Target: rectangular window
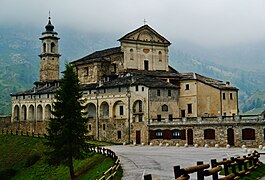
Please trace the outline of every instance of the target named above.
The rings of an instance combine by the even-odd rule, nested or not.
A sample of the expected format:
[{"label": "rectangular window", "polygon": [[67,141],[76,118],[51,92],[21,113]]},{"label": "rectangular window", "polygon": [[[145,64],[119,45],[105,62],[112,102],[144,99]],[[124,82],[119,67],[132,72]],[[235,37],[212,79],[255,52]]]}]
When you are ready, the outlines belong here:
[{"label": "rectangular window", "polygon": [[138,91],[138,85],[136,85],[135,88],[136,91]]},{"label": "rectangular window", "polygon": [[160,89],[158,89],[157,92],[157,96],[160,96]]},{"label": "rectangular window", "polygon": [[233,95],[234,94],[230,93],[230,100],[233,100]]},{"label": "rectangular window", "polygon": [[188,113],[191,114],[192,112],[192,104],[187,104],[188,109]]},{"label": "rectangular window", "polygon": [[225,93],[223,93],[223,100],[227,99],[226,98]]},{"label": "rectangular window", "polygon": [[161,122],[161,115],[157,115],[157,121],[160,122]]},{"label": "rectangular window", "polygon": [[139,122],[142,122],[143,120],[143,115],[139,115]]},{"label": "rectangular window", "polygon": [[118,92],[121,92],[121,87],[119,87],[118,90]]},{"label": "rectangular window", "polygon": [[139,101],[139,112],[142,112],[142,101]]},{"label": "rectangular window", "polygon": [[103,124],[103,129],[105,132],[105,124]]},{"label": "rectangular window", "polygon": [[189,84],[186,84],[185,86],[185,90],[189,90],[190,88]]},{"label": "rectangular window", "polygon": [[124,110],[123,106],[119,106],[120,114],[120,115],[124,115]]},{"label": "rectangular window", "polygon": [[121,131],[117,131],[117,138],[120,139],[121,139]]},{"label": "rectangular window", "polygon": [[47,98],[49,98],[49,94],[47,94]]},{"label": "rectangular window", "polygon": [[168,96],[171,96],[171,90],[168,90]]},{"label": "rectangular window", "polygon": [[144,91],[144,87],[142,87],[142,91]]},{"label": "rectangular window", "polygon": [[89,126],[89,131],[91,131],[92,127],[90,123]]},{"label": "rectangular window", "polygon": [[169,121],[173,121],[173,115],[171,114],[169,114]]}]

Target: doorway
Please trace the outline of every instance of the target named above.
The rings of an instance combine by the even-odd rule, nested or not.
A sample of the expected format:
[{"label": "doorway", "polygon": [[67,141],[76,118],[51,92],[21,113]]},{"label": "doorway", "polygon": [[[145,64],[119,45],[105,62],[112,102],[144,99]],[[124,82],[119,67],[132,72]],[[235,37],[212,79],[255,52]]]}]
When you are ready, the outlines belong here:
[{"label": "doorway", "polygon": [[141,131],[136,131],[136,144],[141,144]]},{"label": "doorway", "polygon": [[181,110],[181,117],[185,117],[185,110]]},{"label": "doorway", "polygon": [[228,143],[230,146],[234,146],[234,129],[233,128],[229,128],[228,130],[227,128],[227,139]]},{"label": "doorway", "polygon": [[192,129],[188,129],[187,131],[188,139],[188,145],[193,145],[193,130]]}]

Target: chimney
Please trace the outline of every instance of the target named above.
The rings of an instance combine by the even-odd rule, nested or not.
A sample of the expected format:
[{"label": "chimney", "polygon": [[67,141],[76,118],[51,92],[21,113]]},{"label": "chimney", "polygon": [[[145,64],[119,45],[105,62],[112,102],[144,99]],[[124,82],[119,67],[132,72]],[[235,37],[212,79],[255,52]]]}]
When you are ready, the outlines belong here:
[{"label": "chimney", "polygon": [[228,80],[226,83],[226,87],[230,87],[230,82]]}]

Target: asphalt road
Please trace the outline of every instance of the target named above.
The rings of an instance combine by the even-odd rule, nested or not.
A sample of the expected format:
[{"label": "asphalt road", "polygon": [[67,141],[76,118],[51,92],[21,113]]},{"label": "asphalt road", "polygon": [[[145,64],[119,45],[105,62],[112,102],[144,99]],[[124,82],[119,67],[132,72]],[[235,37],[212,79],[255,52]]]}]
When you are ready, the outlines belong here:
[{"label": "asphalt road", "polygon": [[[207,164],[210,163],[211,159],[215,159],[220,162],[224,158],[229,158],[235,156],[242,156],[247,154],[247,152],[240,148],[211,148],[179,147],[170,147],[148,146],[120,146],[110,146],[107,148],[111,149],[119,156],[124,173],[123,180],[143,180],[144,174],[152,174],[152,178],[160,178],[160,180],[169,180],[174,179],[174,173],[173,166],[180,165],[181,168],[186,167],[195,166],[198,161],[202,161]],[[191,179],[196,179],[196,173],[191,174]],[[265,163],[265,155],[263,155],[260,160]],[[252,149],[248,151],[255,150]],[[207,179],[211,179],[210,177]]]}]

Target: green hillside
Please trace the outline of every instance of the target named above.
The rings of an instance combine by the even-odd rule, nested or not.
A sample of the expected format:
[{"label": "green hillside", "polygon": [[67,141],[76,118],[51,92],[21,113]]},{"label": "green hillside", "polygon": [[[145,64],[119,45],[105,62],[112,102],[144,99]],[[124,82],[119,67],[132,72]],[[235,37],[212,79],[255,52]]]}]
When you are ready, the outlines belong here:
[{"label": "green hillside", "polygon": [[[44,152],[46,148],[43,144],[44,139],[21,136],[0,134],[0,179],[6,179],[4,180],[13,179],[25,180],[50,179],[69,179],[69,171],[67,167],[63,166],[49,166],[46,159]],[[113,160],[104,156],[100,154],[90,153],[86,159],[77,161],[74,161],[75,173],[79,176],[78,179],[94,179],[98,178],[110,167],[114,164]],[[121,176],[122,171],[119,171],[119,176]]]}]

